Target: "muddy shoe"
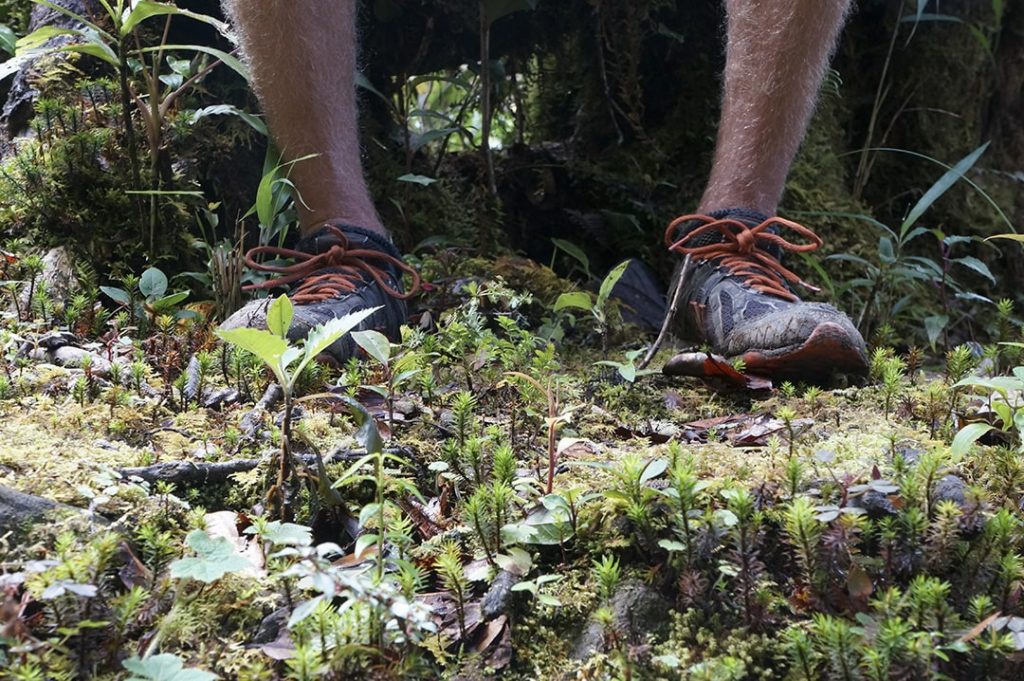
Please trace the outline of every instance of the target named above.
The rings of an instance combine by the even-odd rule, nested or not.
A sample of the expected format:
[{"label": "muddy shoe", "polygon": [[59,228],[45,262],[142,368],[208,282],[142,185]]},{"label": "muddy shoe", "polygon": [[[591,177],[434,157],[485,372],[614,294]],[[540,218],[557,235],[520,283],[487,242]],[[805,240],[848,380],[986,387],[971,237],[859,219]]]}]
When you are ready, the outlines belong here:
[{"label": "muddy shoe", "polygon": [[[294,249],[259,247],[249,250],[245,257],[246,265],[255,270],[269,272],[279,276],[260,284],[249,286],[244,290],[269,289],[281,286],[292,286],[289,297],[294,306],[294,316],[287,336],[294,341],[303,339],[311,329],[332,319],[369,308],[381,307],[359,325],[357,329],[374,329],[394,340],[400,340],[400,328],[407,318],[406,300],[418,291],[419,276],[415,269],[404,263],[399,252],[386,238],[364,229],[345,225],[329,225],[300,240]],[[266,312],[272,299],[253,300],[224,321],[222,328],[252,327],[266,329]],[[325,354],[340,365],[356,351],[354,341],[347,335],[328,348]],[[295,260],[292,265],[274,265],[255,261],[259,255]],[[413,280],[408,293],[403,290],[402,273],[408,273]]]},{"label": "muddy shoe", "polygon": [[[802,302],[789,287],[797,285],[816,291],[779,262],[784,251],[805,252],[817,249],[823,242],[814,232],[792,221],[743,210],[732,210],[703,215],[685,215],[672,222],[665,233],[666,246],[677,254],[691,257],[673,325],[679,336],[708,344],[714,352],[729,358],[742,358],[749,373],[785,380],[826,381],[840,374],[861,376],[867,369],[866,347],[861,336],[847,316],[829,304]],[[794,243],[779,235],[784,229],[793,232],[806,243]]]}]

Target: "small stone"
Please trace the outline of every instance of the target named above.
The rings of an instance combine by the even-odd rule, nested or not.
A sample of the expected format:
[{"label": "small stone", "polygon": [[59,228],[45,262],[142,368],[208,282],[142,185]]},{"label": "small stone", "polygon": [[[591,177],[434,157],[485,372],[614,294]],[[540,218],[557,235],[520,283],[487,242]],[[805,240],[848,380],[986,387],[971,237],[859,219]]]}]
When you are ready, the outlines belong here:
[{"label": "small stone", "polygon": [[225,405],[237,402],[239,398],[239,394],[237,390],[230,388],[223,388],[208,395],[203,402],[203,407],[220,411]]},{"label": "small stone", "polygon": [[514,594],[511,590],[513,586],[519,582],[522,578],[502,569],[497,575],[484,595],[481,604],[481,612],[484,621],[489,621],[507,612],[511,600]]},{"label": "small stone", "polygon": [[50,351],[53,351],[65,346],[77,344],[78,340],[74,334],[66,331],[52,331],[39,337],[33,342],[26,343],[22,348],[29,348],[40,347]]},{"label": "small stone", "polygon": [[934,502],[937,503],[944,501],[952,501],[962,508],[967,506],[966,491],[967,493],[967,484],[960,478],[953,474],[947,474],[936,483],[933,495]]},{"label": "small stone", "polygon": [[[607,605],[613,613],[613,625],[618,633],[628,643],[641,642],[647,634],[654,633],[667,622],[673,604],[657,590],[637,579],[627,579],[620,584]],[[601,623],[591,620],[575,640],[570,657],[576,660],[586,660],[602,650],[604,635]]]},{"label": "small stone", "polygon": [[53,352],[53,359],[56,364],[67,367],[82,368],[82,359],[88,356],[91,360],[91,370],[94,375],[101,376],[105,376],[109,374],[111,366],[110,362],[101,356],[78,347],[69,346],[59,348]]},{"label": "small stone", "polygon": [[863,494],[850,498],[850,505],[857,508],[861,508],[865,510],[870,518],[875,519],[886,517],[893,517],[898,514],[898,510],[889,499],[887,494],[873,489],[870,489]]}]

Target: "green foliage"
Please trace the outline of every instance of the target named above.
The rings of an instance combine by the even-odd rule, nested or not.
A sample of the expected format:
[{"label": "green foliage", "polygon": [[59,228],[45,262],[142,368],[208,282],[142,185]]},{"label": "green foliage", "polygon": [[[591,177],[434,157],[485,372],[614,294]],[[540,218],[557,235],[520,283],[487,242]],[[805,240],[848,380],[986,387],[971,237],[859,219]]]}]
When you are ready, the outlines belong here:
[{"label": "green foliage", "polygon": [[130,681],[210,681],[219,677],[215,674],[191,667],[186,668],[182,659],[174,655],[164,653],[141,658],[135,657],[127,659],[123,662],[124,668],[132,673]]}]

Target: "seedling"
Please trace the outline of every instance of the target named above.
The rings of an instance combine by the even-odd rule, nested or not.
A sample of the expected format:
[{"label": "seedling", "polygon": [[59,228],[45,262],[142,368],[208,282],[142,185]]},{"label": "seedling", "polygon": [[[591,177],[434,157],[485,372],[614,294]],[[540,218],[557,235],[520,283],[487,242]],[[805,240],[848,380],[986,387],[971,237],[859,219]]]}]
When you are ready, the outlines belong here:
[{"label": "seedling", "polygon": [[625,353],[625,362],[618,362],[610,360],[601,360],[594,363],[596,365],[614,367],[622,378],[629,383],[633,383],[638,377],[655,374],[660,372],[650,369],[641,369],[637,367],[637,361],[641,356],[645,354],[646,350],[642,348],[635,350],[629,351]]},{"label": "seedling", "polygon": [[610,311],[609,301],[612,291],[625,272],[631,261],[626,260],[613,268],[602,282],[596,295],[588,291],[575,291],[561,294],[555,302],[554,309],[557,312],[567,308],[579,309],[589,312],[595,320],[602,342],[603,349],[607,350],[608,338],[608,319]]},{"label": "seedling", "polygon": [[293,305],[283,293],[270,306],[267,312],[267,330],[250,328],[218,329],[216,333],[221,339],[260,358],[273,373],[284,394],[284,416],[282,428],[277,480],[268,492],[268,500],[276,510],[277,514],[286,519],[290,511],[285,489],[292,472],[290,447],[291,427],[295,385],[304,368],[318,356],[379,308],[361,310],[327,322],[312,329],[301,346],[292,345],[287,337],[293,315]]},{"label": "seedling", "polygon": [[396,389],[410,380],[420,372],[421,368],[414,368],[395,371],[397,364],[399,369],[401,361],[405,359],[404,355],[392,360],[392,346],[388,338],[378,331],[370,330],[352,332],[353,340],[371,357],[381,365],[384,380],[382,385],[373,385],[363,386],[382,396],[386,401],[388,412],[388,429],[393,431],[394,421],[394,398]]},{"label": "seedling", "polygon": [[[189,296],[188,290],[167,294],[168,282],[166,275],[159,269],[151,266],[138,278],[130,275],[121,279],[124,288],[101,286],[100,290],[127,311],[129,316],[129,324],[150,324],[160,315],[171,314],[175,307]],[[173,313],[172,319],[194,318],[196,313],[189,310],[179,310]]]}]

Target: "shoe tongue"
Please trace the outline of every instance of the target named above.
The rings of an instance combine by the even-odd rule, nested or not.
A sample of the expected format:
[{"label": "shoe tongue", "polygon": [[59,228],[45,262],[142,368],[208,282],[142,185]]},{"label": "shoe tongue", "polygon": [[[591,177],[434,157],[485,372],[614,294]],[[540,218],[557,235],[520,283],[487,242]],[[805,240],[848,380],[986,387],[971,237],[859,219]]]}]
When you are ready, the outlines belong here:
[{"label": "shoe tongue", "polygon": [[[754,210],[742,208],[734,208],[732,209],[718,210],[707,213],[708,216],[717,219],[729,219],[736,220],[752,228],[762,223],[771,217]],[[723,242],[727,239],[724,235],[716,231],[708,231],[685,245],[689,247],[701,247]],[[680,226],[678,233],[678,239],[705,223],[694,220]],[[781,259],[782,249],[776,246],[761,244],[761,248],[777,260]],[[772,226],[767,231],[777,235],[777,230]]]},{"label": "shoe tongue", "polygon": [[327,251],[333,246],[341,242],[329,227],[334,227],[344,233],[350,248],[362,250],[376,250],[401,260],[401,254],[386,237],[366,229],[351,225],[337,224],[323,227],[311,234],[303,237],[296,243],[296,250],[316,255]]}]

